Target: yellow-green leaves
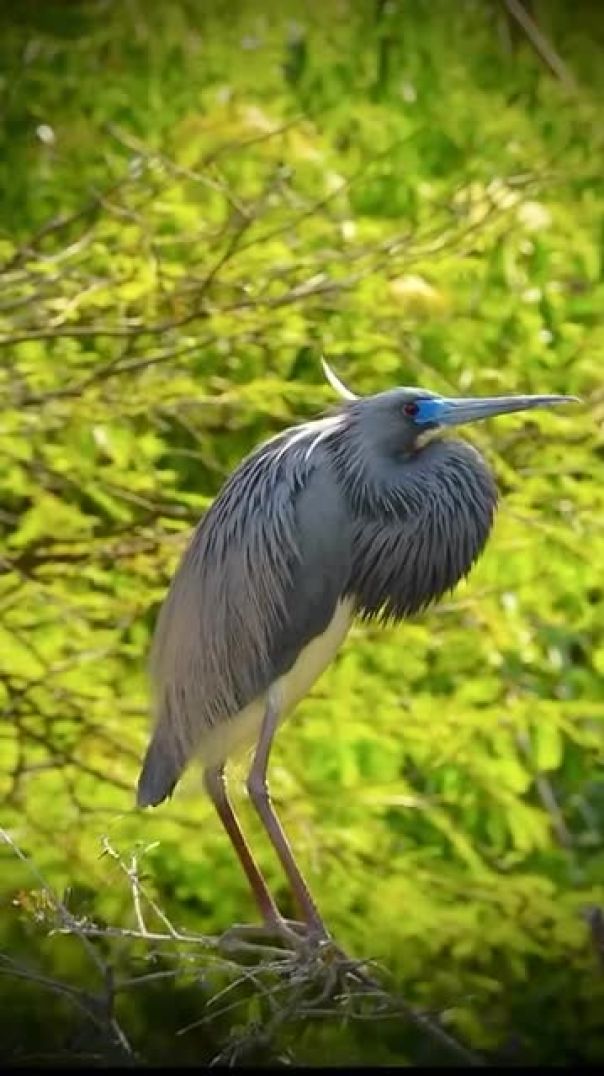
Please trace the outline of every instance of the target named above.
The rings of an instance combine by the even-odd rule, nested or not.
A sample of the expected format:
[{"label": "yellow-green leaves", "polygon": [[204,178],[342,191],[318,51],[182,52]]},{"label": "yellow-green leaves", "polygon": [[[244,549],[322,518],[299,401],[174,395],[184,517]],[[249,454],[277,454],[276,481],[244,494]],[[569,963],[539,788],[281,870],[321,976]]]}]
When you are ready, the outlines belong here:
[{"label": "yellow-green leaves", "polygon": [[[3,823],[16,829],[56,889],[86,883],[89,916],[131,922],[98,840],[109,831],[128,850],[143,838],[159,842],[147,862],[148,883],[177,924],[214,933],[254,914],[243,879],[192,770],[173,801],[150,815],[131,811],[149,717],[147,662],[153,626],[173,570],[194,526],[233,467],[258,442],[335,404],[318,364],[322,353],[356,393],[413,383],[451,395],[546,392],[577,393],[584,405],[563,412],[510,416],[465,433],[492,465],[502,496],[489,546],[468,579],[434,609],[396,629],[355,625],[341,653],[277,738],[271,762],[273,795],[327,922],[356,957],[379,957],[395,972],[404,994],[496,1060],[601,1065],[603,1054],[597,954],[583,907],[602,903],[604,668],[602,581],[604,540],[601,118],[602,71],[598,4],[530,4],[542,35],[572,69],[579,88],[573,95],[550,72],[501,4],[435,2],[307,4],[47,3],[5,21],[0,30],[4,127],[0,131],[0,787]],[[399,1020],[389,1025],[346,1020],[285,1035],[277,1059],[407,1064],[427,1057],[410,1049]],[[171,981],[160,1010],[136,1008],[143,1060],[205,1062],[205,1037],[175,1036],[157,1045],[176,990]],[[241,806],[258,858],[286,914],[296,913],[253,812]],[[23,884],[17,864],[2,858],[5,907]],[[5,914],[0,949],[22,930]],[[74,966],[56,940],[49,958]],[[203,1003],[196,983],[190,1020]]]}]

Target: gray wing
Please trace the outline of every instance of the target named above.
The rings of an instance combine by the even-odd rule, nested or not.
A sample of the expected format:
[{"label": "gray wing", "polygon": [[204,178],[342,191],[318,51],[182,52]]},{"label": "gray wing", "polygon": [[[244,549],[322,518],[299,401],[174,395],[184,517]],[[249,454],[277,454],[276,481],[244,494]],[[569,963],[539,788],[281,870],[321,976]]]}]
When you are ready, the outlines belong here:
[{"label": "gray wing", "polygon": [[231,717],[265,691],[273,681],[292,666],[300,650],[327,627],[348,581],[351,561],[351,537],[348,513],[328,456],[320,444],[309,451],[309,440],[285,436],[267,444],[239,465],[198,527],[174,578],[159,617],[151,656],[156,708],[156,726],[139,781],[138,802],[142,805],[156,804],[169,795],[207,728]]}]

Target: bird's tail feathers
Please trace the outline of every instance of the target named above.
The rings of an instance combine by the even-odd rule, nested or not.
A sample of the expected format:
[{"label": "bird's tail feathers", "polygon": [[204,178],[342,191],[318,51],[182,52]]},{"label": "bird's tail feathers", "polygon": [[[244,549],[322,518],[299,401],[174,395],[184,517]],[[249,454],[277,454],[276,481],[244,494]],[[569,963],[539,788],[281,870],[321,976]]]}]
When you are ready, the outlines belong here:
[{"label": "bird's tail feathers", "polygon": [[180,750],[165,723],[160,720],[147,750],[137,788],[137,805],[141,807],[156,806],[171,795],[185,767],[187,760],[185,753]]}]

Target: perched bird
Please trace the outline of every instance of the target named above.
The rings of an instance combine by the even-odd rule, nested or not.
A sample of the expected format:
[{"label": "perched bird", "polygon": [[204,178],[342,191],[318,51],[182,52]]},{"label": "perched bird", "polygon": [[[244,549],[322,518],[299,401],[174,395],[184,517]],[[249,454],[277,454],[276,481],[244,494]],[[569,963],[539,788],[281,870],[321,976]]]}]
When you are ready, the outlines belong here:
[{"label": "perched bird", "polygon": [[243,867],[265,924],[276,932],[288,930],[245,839],[227,794],[224,776],[225,760],[246,746],[255,748],[246,786],[286,874],[309,937],[329,937],[270,801],[266,778],[270,750],[278,723],[304,696],[338,650],[355,616],[396,621],[412,616],[455,586],[478,558],[492,526],[497,497],[493,476],[479,453],[465,441],[442,436],[446,428],[501,414],[574,401],[576,397],[549,395],[449,399],[420,388],[397,388],[360,399],[348,390],[324,362],[326,377],[345,400],[335,414],[285,430],[253,451],[232,474],[197,527],[173,580],[158,619],[151,661],[156,721],[138,784],[138,805],[157,805],[170,795],[188,763],[197,756],[202,763],[205,786]]}]

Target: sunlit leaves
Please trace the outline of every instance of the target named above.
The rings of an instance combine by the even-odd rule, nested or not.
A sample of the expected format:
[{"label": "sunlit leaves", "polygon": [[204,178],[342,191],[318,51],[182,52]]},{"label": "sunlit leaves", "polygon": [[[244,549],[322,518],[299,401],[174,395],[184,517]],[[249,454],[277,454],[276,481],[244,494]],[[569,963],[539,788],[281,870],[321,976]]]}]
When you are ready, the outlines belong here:
[{"label": "sunlit leaves", "polygon": [[[334,403],[317,361],[324,351],[340,376],[360,394],[403,382],[454,394],[556,391],[580,394],[585,405],[571,412],[511,417],[466,434],[491,461],[502,492],[501,510],[487,551],[467,582],[435,609],[400,629],[356,626],[336,662],[278,736],[271,787],[327,920],[358,954],[381,955],[413,996],[483,1048],[518,1030],[534,1045],[544,1021],[559,1029],[547,1057],[583,1048],[599,1002],[592,997],[595,963],[581,909],[601,898],[603,677],[602,622],[602,330],[599,67],[591,34],[559,5],[539,5],[544,31],[563,43],[583,83],[577,99],[569,98],[524,43],[507,57],[488,6],[449,4],[316,6],[294,41],[288,19],[296,5],[275,5],[275,18],[239,10],[221,21],[206,5],[105,5],[102,20],[73,15],[72,39],[61,38],[53,4],[44,26],[15,23],[3,37],[11,90],[0,167],[5,210],[0,241],[0,383],[5,403],[0,421],[0,699],[0,790],[39,862],[58,880],[98,885],[98,915],[117,906],[98,859],[99,835],[117,827],[126,844],[144,836],[163,838],[150,861],[159,896],[182,919],[215,931],[252,914],[247,891],[192,771],[174,802],[148,817],[128,813],[147,726],[146,659],[157,609],[192,527],[238,460],[259,440]],[[242,808],[263,868],[285,903],[284,883],[250,810]],[[55,132],[52,146],[34,133],[42,122]],[[568,997],[581,1008],[570,1020]]]}]

